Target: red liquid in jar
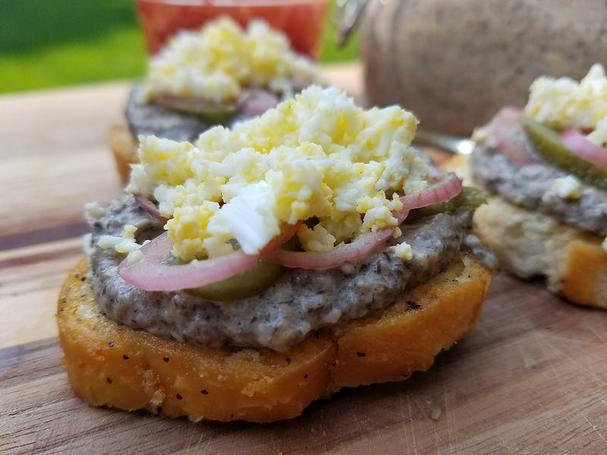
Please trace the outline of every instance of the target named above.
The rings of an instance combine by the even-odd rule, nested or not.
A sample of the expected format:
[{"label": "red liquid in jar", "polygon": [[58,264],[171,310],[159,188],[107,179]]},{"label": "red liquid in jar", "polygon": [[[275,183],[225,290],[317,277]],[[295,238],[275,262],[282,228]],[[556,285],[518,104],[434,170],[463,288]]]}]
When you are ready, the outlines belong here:
[{"label": "red liquid in jar", "polygon": [[262,18],[273,28],[281,30],[288,36],[295,51],[315,59],[318,55],[328,0],[137,0],[137,7],[139,18],[145,34],[149,52],[153,54],[160,50],[166,41],[180,29],[198,29],[203,23],[225,15],[230,16],[244,27],[253,18]]}]

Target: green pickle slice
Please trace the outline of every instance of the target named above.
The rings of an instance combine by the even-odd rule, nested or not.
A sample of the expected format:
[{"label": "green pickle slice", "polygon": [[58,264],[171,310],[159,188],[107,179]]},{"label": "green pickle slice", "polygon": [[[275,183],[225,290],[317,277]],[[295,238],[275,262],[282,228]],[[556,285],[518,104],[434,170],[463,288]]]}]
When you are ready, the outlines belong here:
[{"label": "green pickle slice", "polygon": [[465,186],[457,197],[447,202],[428,206],[419,209],[413,210],[407,219],[407,221],[413,221],[417,219],[442,213],[452,214],[457,212],[466,211],[473,211],[483,204],[487,202],[487,196],[485,192],[478,188]]},{"label": "green pickle slice", "polygon": [[[261,292],[269,287],[281,276],[285,269],[281,266],[270,261],[260,260],[250,269],[242,273],[218,282],[197,288],[189,289],[189,292],[205,299],[217,301],[230,301],[252,296]],[[296,237],[293,237],[280,248],[292,250],[298,249],[299,245]]]},{"label": "green pickle slice", "polygon": [[250,269],[242,273],[218,282],[201,287],[187,290],[191,293],[203,298],[216,301],[229,301],[251,296],[261,292],[273,284],[282,274],[284,269],[280,266],[271,262],[262,260]]},{"label": "green pickle slice", "polygon": [[187,113],[200,116],[205,119],[221,122],[226,120],[237,113],[238,107],[236,102],[232,103],[218,103],[206,100],[182,98],[178,97],[166,97],[156,101],[161,105]]},{"label": "green pickle slice", "polygon": [[190,106],[186,108],[175,108],[177,109],[200,117],[205,120],[212,121],[221,124],[227,122],[230,118],[236,114],[237,110],[236,106],[226,105],[209,105],[207,106],[199,106],[201,107]]},{"label": "green pickle slice", "polygon": [[579,178],[583,181],[603,190],[607,190],[607,169],[596,166],[579,157],[569,150],[562,142],[558,133],[554,130],[528,117],[521,117],[521,124],[534,145],[537,152],[547,161],[553,164],[557,167]]}]

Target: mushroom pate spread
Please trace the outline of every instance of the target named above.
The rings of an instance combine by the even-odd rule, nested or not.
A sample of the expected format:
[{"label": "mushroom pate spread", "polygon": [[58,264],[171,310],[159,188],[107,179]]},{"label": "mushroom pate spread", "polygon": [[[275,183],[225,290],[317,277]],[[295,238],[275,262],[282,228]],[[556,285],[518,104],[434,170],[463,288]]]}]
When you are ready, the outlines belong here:
[{"label": "mushroom pate spread", "polygon": [[120,235],[125,225],[137,226],[141,240],[152,238],[162,232],[162,224],[143,211],[130,194],[100,210],[100,217],[92,222],[91,282],[102,312],[117,322],[161,336],[208,345],[219,346],[225,344],[246,347],[267,347],[277,350],[284,350],[300,341],[310,332],[342,321],[361,317],[392,304],[403,291],[434,276],[460,255],[463,242],[469,231],[470,212],[435,215],[401,226],[402,236],[396,242],[406,241],[412,247],[412,259],[405,262],[389,248],[370,257],[365,263],[322,271],[295,269],[287,269],[273,285],[257,295],[229,302],[215,302],[204,299],[187,291],[169,292],[148,292],[129,285],[117,273],[118,266],[124,257],[111,248],[101,248],[97,243],[103,235]]},{"label": "mushroom pate spread", "polygon": [[152,135],[166,138],[178,141],[194,141],[200,133],[213,125],[211,121],[205,119],[199,115],[174,109],[155,103],[144,103],[140,102],[142,91],[141,85],[136,85],[131,91],[128,98],[125,110],[125,115],[131,134],[135,137],[142,135]]}]

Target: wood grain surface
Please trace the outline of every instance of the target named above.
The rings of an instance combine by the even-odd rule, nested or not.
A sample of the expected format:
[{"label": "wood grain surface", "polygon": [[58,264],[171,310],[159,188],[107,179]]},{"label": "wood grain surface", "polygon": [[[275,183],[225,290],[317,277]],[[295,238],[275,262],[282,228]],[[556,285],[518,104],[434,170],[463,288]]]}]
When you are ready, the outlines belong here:
[{"label": "wood grain surface", "polygon": [[[343,391],[331,399],[314,403],[300,418],[271,425],[200,423],[88,407],[72,394],[61,364],[54,318],[56,299],[61,282],[81,254],[79,235],[86,230],[81,217],[83,202],[90,200],[107,201],[121,191],[105,141],[106,126],[119,119],[128,83],[115,83],[0,98],[0,136],[3,140],[0,169],[0,323],[0,453],[192,453],[301,454],[314,453],[357,454],[435,454],[594,454],[607,453],[607,313],[572,306],[545,292],[541,283],[524,283],[499,274],[476,328],[457,346],[438,357],[436,367],[405,382]],[[360,94],[360,74],[357,66],[328,69],[330,79]]]}]

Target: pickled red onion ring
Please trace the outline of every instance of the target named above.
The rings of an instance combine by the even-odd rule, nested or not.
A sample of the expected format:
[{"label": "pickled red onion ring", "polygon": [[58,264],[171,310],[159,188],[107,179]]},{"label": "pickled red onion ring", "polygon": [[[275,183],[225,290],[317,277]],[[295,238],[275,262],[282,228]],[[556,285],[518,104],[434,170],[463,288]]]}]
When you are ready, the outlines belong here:
[{"label": "pickled red onion ring", "polygon": [[452,172],[448,172],[440,181],[417,193],[403,196],[400,199],[406,209],[410,210],[424,207],[449,201],[461,193],[463,186],[462,179]]},{"label": "pickled red onion ring", "polygon": [[174,291],[199,287],[229,278],[245,271],[254,266],[259,259],[259,255],[247,255],[239,251],[223,256],[207,260],[195,261],[182,265],[166,264],[162,262],[171,252],[172,246],[167,233],[164,233],[142,247],[143,259],[130,265],[126,259],[119,264],[118,273],[125,281],[135,287],[148,291]]},{"label": "pickled red onion ring", "polygon": [[243,100],[240,104],[241,113],[249,117],[257,116],[274,107],[281,101],[277,95],[269,91],[261,89],[250,89]]},{"label": "pickled red onion ring", "polygon": [[490,130],[498,148],[507,158],[515,164],[520,166],[532,163],[537,161],[533,154],[533,149],[520,123],[520,119],[522,115],[522,111],[513,107],[503,107],[497,114],[490,125]]},{"label": "pickled red onion ring", "polygon": [[291,239],[297,232],[301,224],[301,221],[293,225],[288,225],[287,229],[281,234],[275,237],[261,250],[260,254],[262,256],[275,250]]},{"label": "pickled red onion ring", "polygon": [[335,268],[340,266],[347,262],[356,262],[379,250],[392,235],[393,229],[383,229],[379,231],[362,235],[359,239],[351,243],[338,246],[327,252],[321,252],[291,251],[280,249],[264,258],[288,268],[295,268],[321,270],[325,270]]},{"label": "pickled red onion ring", "polygon": [[[264,258],[288,268],[294,268],[320,270],[325,270],[339,267],[347,262],[354,263],[358,262],[373,253],[381,249],[392,236],[393,232],[393,228],[386,228],[379,231],[364,234],[352,243],[340,245],[327,252],[312,252],[290,251],[282,249],[277,250],[270,254],[264,256]],[[397,216],[399,223],[402,223],[408,214],[408,210],[403,210]]]},{"label": "pickled red onion ring", "polygon": [[188,112],[211,116],[233,114],[238,110],[247,117],[252,117],[260,115],[269,109],[275,107],[280,101],[279,96],[267,90],[255,88],[252,88],[243,93],[240,99],[230,102],[219,103],[207,98],[199,97],[190,97],[161,93],[157,94],[154,98],[155,102],[166,107],[183,111]]},{"label": "pickled red onion ring", "polygon": [[163,217],[154,203],[145,197],[140,195],[136,195],[135,198],[137,202],[143,210],[147,212],[150,216],[160,221],[165,222],[167,221],[167,218]]},{"label": "pickled red onion ring", "polygon": [[[144,258],[137,262],[130,264],[126,258],[120,264],[118,270],[119,275],[128,283],[135,287],[148,291],[174,291],[199,287],[223,280],[243,272],[254,266],[261,257],[261,254],[249,255],[239,251],[211,259],[193,261],[187,264],[166,264],[162,262],[171,253],[172,245],[166,232],[140,248]],[[262,250],[263,254],[269,254],[291,238],[296,232],[299,225],[297,224],[275,238]]]},{"label": "pickled red onion ring", "polygon": [[607,149],[595,144],[586,138],[587,137],[578,130],[571,128],[562,132],[560,136],[562,141],[567,148],[576,155],[588,162],[600,167],[607,167]]}]

